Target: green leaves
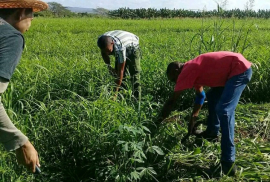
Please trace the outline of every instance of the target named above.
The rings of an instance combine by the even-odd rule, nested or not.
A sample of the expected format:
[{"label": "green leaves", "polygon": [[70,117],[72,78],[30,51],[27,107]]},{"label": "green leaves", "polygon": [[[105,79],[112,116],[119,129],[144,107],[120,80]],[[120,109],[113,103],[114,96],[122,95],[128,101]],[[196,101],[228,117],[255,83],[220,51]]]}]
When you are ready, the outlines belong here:
[{"label": "green leaves", "polygon": [[195,148],[193,154],[193,155],[200,154],[201,153],[201,149],[199,148]]},{"label": "green leaves", "polygon": [[140,179],[141,177],[140,178],[140,173],[136,171],[132,172],[131,173],[131,180],[134,181],[135,179],[135,181]]},{"label": "green leaves", "polygon": [[[29,175],[24,168],[17,166],[13,153],[6,153],[1,147],[0,164],[0,181],[44,181],[48,182],[61,181],[117,181],[122,182],[133,181],[181,181],[185,180],[212,181],[217,179],[209,179],[205,174],[210,166],[219,163],[221,151],[220,143],[213,143],[205,141],[199,142],[192,136],[184,146],[179,142],[187,131],[187,124],[194,97],[194,91],[190,90],[183,93],[174,115],[168,119],[171,123],[165,123],[159,128],[154,124],[162,106],[173,90],[174,85],[168,81],[165,74],[168,63],[174,61],[180,61],[185,62],[206,51],[229,50],[240,52],[244,50],[244,56],[257,65],[253,66],[253,78],[240,100],[242,104],[237,106],[236,114],[235,143],[237,147],[236,163],[243,170],[237,177],[237,181],[269,181],[270,171],[269,120],[270,104],[247,104],[247,102],[270,102],[269,51],[269,20],[257,19],[248,20],[228,19],[187,19],[128,20],[95,18],[72,19],[49,19],[41,18],[34,21],[30,31],[25,36],[27,48],[6,92],[2,97],[3,102],[10,117],[17,127],[26,134],[39,152],[42,166],[46,174],[41,177]],[[131,89],[122,92],[117,102],[112,101],[114,82],[101,58],[99,49],[96,45],[96,38],[106,30],[123,29],[134,33],[139,36],[143,57],[141,63],[143,71],[141,75],[142,92],[141,112],[139,116],[138,103],[133,100]],[[201,119],[207,118],[208,113],[205,107],[200,114]],[[169,9],[163,9],[163,14],[170,17]],[[143,13],[152,13],[155,11],[150,9]],[[219,180],[224,181],[230,179],[225,177]],[[128,79],[127,81],[129,89],[131,86]],[[259,26],[249,26],[255,24]]]},{"label": "green leaves", "polygon": [[150,147],[146,150],[152,153],[157,153],[159,155],[164,155],[164,153],[161,148],[160,148],[157,146],[152,146]]}]

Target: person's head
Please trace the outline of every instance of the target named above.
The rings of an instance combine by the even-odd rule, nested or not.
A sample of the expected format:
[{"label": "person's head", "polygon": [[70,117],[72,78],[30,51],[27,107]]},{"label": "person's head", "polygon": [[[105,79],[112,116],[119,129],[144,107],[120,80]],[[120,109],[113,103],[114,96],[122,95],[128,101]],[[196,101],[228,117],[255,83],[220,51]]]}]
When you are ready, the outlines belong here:
[{"label": "person's head", "polygon": [[29,8],[25,9],[17,8],[12,8],[10,9],[0,9],[0,17],[5,20],[15,28],[22,33],[26,32],[30,27],[31,26],[31,22],[33,18],[33,9]]},{"label": "person's head", "polygon": [[176,82],[178,77],[181,72],[184,65],[184,63],[176,62],[172,62],[168,65],[166,73],[169,80],[173,82]]},{"label": "person's head", "polygon": [[101,52],[107,55],[111,55],[113,52],[113,50],[114,42],[112,37],[104,35],[103,35],[99,37],[97,43],[98,47],[100,48]]},{"label": "person's head", "polygon": [[19,31],[22,33],[26,32],[30,27],[31,26],[31,22],[33,19],[33,13],[36,12],[44,10],[48,8],[47,4],[41,1],[37,0],[0,0],[0,17],[6,21]]}]

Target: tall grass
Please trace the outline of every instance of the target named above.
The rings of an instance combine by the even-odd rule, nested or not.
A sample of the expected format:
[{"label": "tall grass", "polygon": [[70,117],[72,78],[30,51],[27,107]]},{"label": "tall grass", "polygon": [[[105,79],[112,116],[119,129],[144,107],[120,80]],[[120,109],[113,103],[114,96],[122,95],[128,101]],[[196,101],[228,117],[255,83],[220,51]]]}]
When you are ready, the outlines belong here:
[{"label": "tall grass", "polygon": [[[213,165],[219,163],[220,143],[213,144],[206,141],[197,144],[192,136],[185,145],[180,143],[181,138],[187,133],[187,123],[193,101],[193,91],[186,91],[179,102],[177,111],[173,112],[167,123],[162,124],[158,129],[155,125],[155,120],[164,102],[173,91],[173,85],[167,81],[164,72],[169,62],[177,60],[184,62],[193,58],[201,53],[209,51],[228,50],[240,52],[249,60],[254,63],[254,77],[245,92],[236,113],[237,117],[236,132],[237,158],[236,162],[241,168],[236,180],[253,180],[258,181],[269,180],[270,173],[269,144],[269,104],[258,105],[257,103],[269,102],[268,61],[270,57],[268,49],[269,44],[267,32],[269,28],[267,20],[203,19],[132,20],[91,19],[39,19],[34,21],[30,31],[25,35],[27,45],[20,64],[15,73],[7,91],[3,96],[3,102],[12,120],[29,138],[39,152],[43,174],[39,176],[30,175],[24,168],[16,165],[14,154],[5,152],[1,147],[0,164],[0,181],[68,181],[72,182],[85,181],[190,181],[194,180],[207,181],[216,181],[207,175],[207,170]],[[112,101],[113,78],[108,74],[96,44],[96,40],[99,35],[112,29],[120,29],[132,32],[140,37],[140,43],[143,54],[142,65],[142,92],[141,113],[138,118],[138,105],[134,100],[130,90],[121,92],[116,102]],[[200,116],[201,121],[207,118],[206,106]],[[224,176],[221,181],[231,181],[235,180]]]}]

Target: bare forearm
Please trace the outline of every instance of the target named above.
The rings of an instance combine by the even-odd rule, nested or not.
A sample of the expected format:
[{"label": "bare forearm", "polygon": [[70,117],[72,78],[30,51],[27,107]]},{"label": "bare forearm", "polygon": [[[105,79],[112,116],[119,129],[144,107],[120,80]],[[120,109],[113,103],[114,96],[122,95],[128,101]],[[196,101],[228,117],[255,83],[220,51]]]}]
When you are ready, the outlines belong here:
[{"label": "bare forearm", "polygon": [[123,71],[120,71],[120,73],[118,73],[118,76],[116,80],[116,86],[117,84],[116,88],[116,91],[118,91],[120,86],[121,86],[123,78]]},{"label": "bare forearm", "polygon": [[199,110],[200,112],[202,105],[200,104],[196,104],[195,102],[194,106],[193,111],[191,115],[188,127],[188,131],[190,134],[193,133],[195,123],[199,114]]},{"label": "bare forearm", "polygon": [[126,62],[125,61],[122,63],[118,63],[117,68],[118,68],[117,71],[118,69],[117,73],[117,77],[116,84],[117,84],[116,91],[118,92],[120,86],[121,86],[124,75],[125,65]]},{"label": "bare forearm", "polygon": [[161,115],[163,119],[167,118],[171,112],[174,106],[174,100],[170,99],[167,101],[166,102],[163,107]]},{"label": "bare forearm", "polygon": [[197,117],[199,114],[200,109],[201,111],[202,105],[198,104],[194,104],[192,115],[192,117]]},{"label": "bare forearm", "polygon": [[169,116],[169,115],[174,107],[175,104],[181,93],[181,91],[178,91],[174,92],[172,96],[167,100],[163,107],[161,114],[162,119],[164,119]]},{"label": "bare forearm", "polygon": [[110,65],[110,57],[108,55],[102,54],[102,57],[105,63],[105,64]]},{"label": "bare forearm", "polygon": [[7,151],[15,150],[25,144],[28,140],[28,139],[21,131],[16,128],[9,118],[2,104],[0,102],[0,141],[5,147]]}]

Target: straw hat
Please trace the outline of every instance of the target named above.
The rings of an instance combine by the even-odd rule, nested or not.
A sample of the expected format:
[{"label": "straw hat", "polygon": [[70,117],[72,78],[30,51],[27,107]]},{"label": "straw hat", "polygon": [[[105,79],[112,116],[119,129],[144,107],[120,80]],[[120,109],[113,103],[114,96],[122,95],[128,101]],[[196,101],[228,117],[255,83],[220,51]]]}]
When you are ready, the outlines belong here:
[{"label": "straw hat", "polygon": [[34,12],[36,12],[44,10],[48,8],[48,4],[39,0],[0,0],[0,9],[2,8],[6,9],[11,8],[32,8]]}]

